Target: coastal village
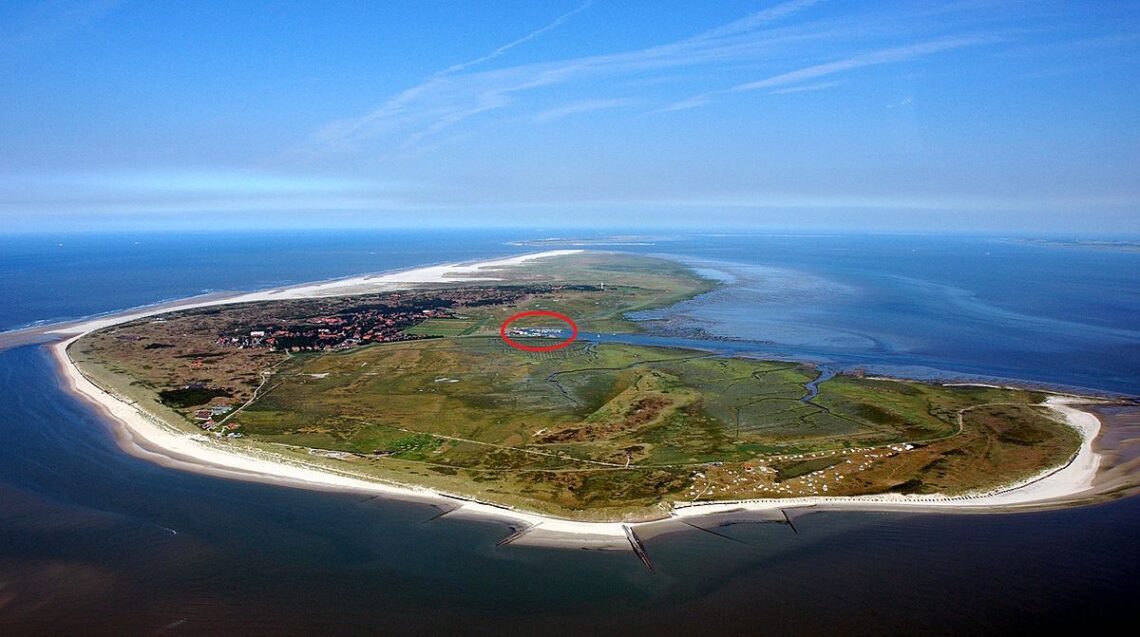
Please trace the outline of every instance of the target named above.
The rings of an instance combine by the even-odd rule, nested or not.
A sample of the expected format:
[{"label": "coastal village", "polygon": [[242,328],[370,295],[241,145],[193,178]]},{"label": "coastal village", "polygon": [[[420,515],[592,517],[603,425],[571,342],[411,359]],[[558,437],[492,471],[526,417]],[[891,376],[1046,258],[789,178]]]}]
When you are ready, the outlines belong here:
[{"label": "coastal village", "polygon": [[403,333],[407,329],[428,318],[454,318],[456,313],[446,308],[432,308],[419,310],[412,308],[369,308],[347,313],[316,317],[299,322],[286,322],[261,324],[237,334],[219,336],[215,343],[220,346],[242,348],[267,348],[271,350],[296,352],[341,350],[365,344],[413,340],[427,337]]},{"label": "coastal village", "polygon": [[441,290],[430,296],[393,293],[380,300],[340,309],[327,314],[304,318],[264,318],[218,336],[214,344],[225,347],[254,348],[293,352],[310,351],[334,351],[367,344],[413,340],[430,337],[404,333],[407,329],[429,318],[457,318],[456,311],[464,308],[515,302],[531,291],[519,288],[476,288],[468,289]]}]

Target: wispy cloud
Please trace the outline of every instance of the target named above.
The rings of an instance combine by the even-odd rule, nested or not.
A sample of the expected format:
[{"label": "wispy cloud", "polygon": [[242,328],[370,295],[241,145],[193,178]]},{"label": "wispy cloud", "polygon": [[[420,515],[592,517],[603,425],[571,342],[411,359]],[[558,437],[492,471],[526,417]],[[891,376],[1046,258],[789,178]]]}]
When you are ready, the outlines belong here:
[{"label": "wispy cloud", "polygon": [[866,67],[905,62],[941,52],[999,42],[998,38],[991,36],[968,36],[970,37],[947,38],[872,51],[825,63],[817,64],[777,74],[763,79],[735,85],[725,89],[694,95],[661,108],[656,112],[666,112],[686,110],[709,104],[718,96],[769,89],[767,93],[773,95],[829,89],[838,84],[834,81],[805,84],[800,83],[847,72]]},{"label": "wispy cloud", "polygon": [[473,60],[456,64],[437,73],[436,76],[450,75],[474,66],[496,59],[511,50],[557,28],[574,16],[590,7],[593,3],[588,1],[571,11],[560,16],[550,23],[515,40],[499,47],[487,54]]},{"label": "wispy cloud", "polygon": [[875,51],[827,63],[814,65],[783,73],[761,80],[740,84],[731,88],[726,92],[737,92],[752,91],[779,86],[783,86],[870,66],[902,62],[949,50],[995,42],[993,37],[965,37],[944,39]]},{"label": "wispy cloud", "polygon": [[[582,99],[581,85],[596,96],[599,84],[629,86],[631,82],[648,82],[659,95],[638,102],[649,104],[651,114],[691,110],[735,94],[763,91],[774,95],[828,90],[839,84],[836,77],[869,67],[898,64],[951,51],[1001,42],[999,36],[973,33],[945,34],[950,30],[937,23],[926,26],[934,35],[922,40],[885,47],[892,39],[916,37],[913,27],[905,23],[885,24],[872,13],[855,15],[854,20],[815,16],[809,11],[822,0],[792,0],[671,42],[628,51],[478,70],[472,67],[495,60],[508,51],[539,39],[589,7],[586,3],[543,26],[480,57],[445,68],[397,94],[369,113],[325,124],[294,152],[293,157],[305,164],[331,157],[366,153],[373,162],[414,157],[453,134],[460,125],[476,118],[486,122],[489,114],[509,108],[541,125],[576,113],[628,105],[620,99],[604,97]],[[707,85],[724,76],[738,78],[753,69],[766,69],[768,76],[669,100],[685,86]],[[847,51],[831,61],[819,62],[821,50]],[[549,96],[566,101],[563,106],[550,106]],[[661,76],[679,79],[674,82],[650,83]],[[816,63],[795,67],[795,61],[808,59]]]},{"label": "wispy cloud", "polygon": [[31,45],[53,41],[76,31],[87,28],[113,11],[123,4],[123,0],[53,0],[55,1],[35,3],[22,15],[4,25],[0,25],[0,52]]},{"label": "wispy cloud", "polygon": [[[451,77],[466,69],[496,59],[511,50],[557,28],[575,15],[589,8],[592,3],[588,1],[575,9],[560,16],[551,22],[478,58],[455,64],[437,72],[421,83],[399,93],[380,107],[362,117],[333,122],[321,128],[314,136],[315,145],[324,148],[316,154],[335,152],[337,146],[344,146],[355,138],[373,136],[396,130],[414,129],[420,114],[413,111],[412,106],[427,101],[455,85]],[[442,106],[433,111],[439,115],[434,123],[411,132],[403,144],[405,148],[463,119],[505,104],[502,96],[486,92],[465,108],[449,108]],[[432,109],[425,112],[432,115]]]},{"label": "wispy cloud", "polygon": [[688,110],[700,107],[709,104],[713,98],[713,93],[706,93],[689,97],[675,102],[655,110],[654,113],[664,113]]},{"label": "wispy cloud", "polygon": [[748,32],[756,28],[786,17],[814,5],[819,4],[821,0],[795,0],[777,5],[770,8],[752,13],[745,17],[716,28],[705,31],[687,41],[713,40],[724,37]]},{"label": "wispy cloud", "polygon": [[835,81],[828,81],[791,87],[775,89],[768,92],[769,95],[778,95],[820,91],[830,89],[835,87],[841,85],[841,82]]},{"label": "wispy cloud", "polygon": [[617,98],[613,99],[603,99],[581,100],[545,110],[537,114],[532,121],[536,123],[548,123],[568,116],[595,111],[626,107],[636,103],[636,101],[628,98]]},{"label": "wispy cloud", "polygon": [[306,162],[357,149],[364,143],[381,137],[392,143],[385,144],[387,157],[403,156],[421,143],[474,116],[515,105],[518,97],[527,92],[577,81],[618,76],[634,77],[664,69],[689,68],[752,60],[772,54],[782,46],[818,39],[826,34],[793,29],[764,31],[760,29],[808,8],[820,0],[797,0],[781,4],[675,42],[619,53],[589,56],[544,63],[533,63],[483,71],[465,72],[471,66],[495,59],[510,49],[535,39],[564,23],[585,6],[563,15],[547,25],[474,60],[451,66],[406,89],[365,115],[333,122],[321,127],[295,155]]}]

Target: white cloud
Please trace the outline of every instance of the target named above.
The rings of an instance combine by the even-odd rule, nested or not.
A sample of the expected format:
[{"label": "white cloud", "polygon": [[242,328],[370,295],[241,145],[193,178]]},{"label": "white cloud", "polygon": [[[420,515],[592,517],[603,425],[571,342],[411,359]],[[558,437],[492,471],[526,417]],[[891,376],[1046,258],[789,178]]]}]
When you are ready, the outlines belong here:
[{"label": "white cloud", "polygon": [[730,62],[754,60],[776,51],[780,46],[801,43],[826,36],[822,33],[791,29],[762,32],[760,28],[812,6],[819,0],[796,0],[754,13],[744,18],[675,42],[619,53],[581,57],[547,63],[533,63],[475,72],[461,72],[470,66],[496,58],[507,50],[534,39],[563,23],[582,8],[560,17],[548,25],[474,60],[450,67],[399,93],[366,115],[332,122],[318,129],[309,142],[295,152],[295,157],[307,161],[358,149],[363,143],[380,138],[386,138],[389,157],[401,156],[413,147],[474,116],[513,105],[517,96],[529,91],[561,85],[573,81],[636,75],[666,69],[719,65]]},{"label": "white cloud", "polygon": [[636,103],[635,100],[624,98],[617,98],[613,99],[603,99],[581,100],[545,110],[537,114],[532,121],[536,123],[548,123],[572,115],[594,111],[626,107]]},{"label": "white cloud", "polygon": [[712,101],[712,94],[701,94],[684,99],[665,106],[653,112],[662,113],[688,110],[706,105]]},{"label": "white cloud", "polygon": [[773,95],[822,90],[839,85],[836,81],[797,85],[801,82],[837,74],[869,66],[903,62],[949,50],[998,42],[997,38],[982,36],[950,38],[873,51],[826,63],[814,65],[778,74],[765,79],[736,85],[731,88],[699,94],[673,103],[655,112],[665,112],[687,110],[711,103],[715,96],[728,94],[771,89],[768,94]]},{"label": "white cloud", "polygon": [[963,38],[950,38],[874,51],[827,63],[814,65],[783,73],[764,79],[734,86],[727,92],[746,92],[787,85],[870,66],[909,61],[923,56],[954,49],[996,42],[995,38],[985,37],[965,37]]},{"label": "white cloud", "polygon": [[117,9],[123,4],[123,0],[61,0],[57,2],[34,3],[23,15],[17,15],[6,24],[0,24],[0,52],[20,47],[53,41],[89,27]]},{"label": "white cloud", "polygon": [[436,74],[437,76],[454,74],[465,69],[497,58],[514,48],[535,39],[540,36],[559,27],[572,17],[590,7],[593,2],[586,2],[575,9],[560,16],[550,23],[515,40],[499,47],[493,51],[476,59],[454,65]]},{"label": "white cloud", "polygon": [[842,83],[835,81],[830,81],[777,89],[768,92],[769,95],[777,95],[826,90],[840,85]]}]

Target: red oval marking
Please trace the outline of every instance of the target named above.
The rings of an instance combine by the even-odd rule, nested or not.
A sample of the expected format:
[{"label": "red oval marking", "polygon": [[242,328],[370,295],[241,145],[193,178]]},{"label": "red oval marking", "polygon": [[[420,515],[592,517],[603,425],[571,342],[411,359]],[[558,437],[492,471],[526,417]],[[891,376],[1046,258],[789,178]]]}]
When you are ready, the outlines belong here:
[{"label": "red oval marking", "polygon": [[[567,347],[577,338],[578,328],[575,322],[567,316],[558,312],[539,310],[534,310],[518,313],[507,318],[500,327],[500,336],[510,347],[527,352],[546,352],[558,350]],[[565,340],[549,346],[532,346],[519,343],[507,336],[507,329],[510,324],[519,319],[533,316],[540,316],[554,318],[564,322],[571,327],[571,335]]]}]

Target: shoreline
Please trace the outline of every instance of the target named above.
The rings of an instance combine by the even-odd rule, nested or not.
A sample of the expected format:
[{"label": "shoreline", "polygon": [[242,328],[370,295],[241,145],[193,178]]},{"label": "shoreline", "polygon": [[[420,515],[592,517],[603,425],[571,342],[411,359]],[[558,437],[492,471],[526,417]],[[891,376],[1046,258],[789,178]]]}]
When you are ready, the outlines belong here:
[{"label": "shoreline", "polygon": [[456,505],[444,515],[484,520],[497,519],[518,527],[503,543],[637,550],[632,528],[645,529],[694,518],[733,512],[760,512],[816,506],[830,510],[997,511],[1029,507],[1060,506],[1091,494],[1102,456],[1092,447],[1102,425],[1096,415],[1071,407],[1091,400],[1071,395],[1053,395],[1045,403],[1081,435],[1081,447],[1065,465],[1048,469],[1026,479],[988,492],[955,496],[886,494],[862,496],[821,496],[761,499],[684,504],[677,502],[661,519],[631,523],[574,521],[476,501],[422,487],[384,483],[328,468],[273,457],[267,452],[215,443],[200,435],[180,431],[98,387],[83,375],[67,353],[68,345],[91,331],[143,317],[179,310],[237,303],[359,294],[404,289],[420,284],[497,280],[481,275],[480,270],[507,267],[542,258],[578,253],[582,250],[555,250],[467,264],[446,264],[226,296],[197,297],[35,330],[37,336],[65,337],[49,346],[69,389],[98,408],[110,420],[117,443],[126,453],[167,467],[221,477],[308,489],[363,493],[426,503]]},{"label": "shoreline", "polygon": [[232,304],[366,294],[402,290],[414,285],[476,282],[500,280],[492,276],[479,276],[479,270],[507,267],[536,259],[580,253],[583,250],[553,250],[472,263],[455,263],[427,266],[378,274],[369,274],[251,292],[227,293],[213,293],[170,302],[156,304],[59,324],[41,326],[1,334],[30,334],[63,335],[82,334],[132,320],[175,311]]}]

